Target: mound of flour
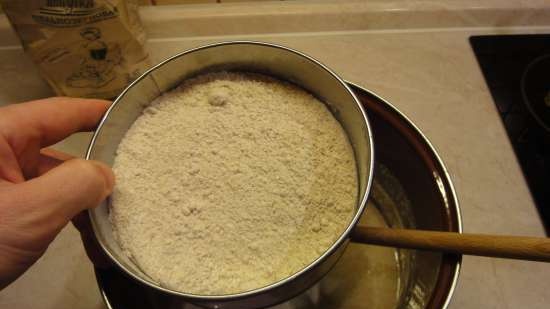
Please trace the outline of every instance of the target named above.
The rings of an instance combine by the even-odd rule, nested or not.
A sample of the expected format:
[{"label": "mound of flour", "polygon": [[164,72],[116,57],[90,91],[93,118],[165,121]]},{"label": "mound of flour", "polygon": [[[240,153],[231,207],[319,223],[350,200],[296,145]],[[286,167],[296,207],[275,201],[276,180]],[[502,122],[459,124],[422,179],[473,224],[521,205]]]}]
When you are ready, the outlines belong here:
[{"label": "mound of flour", "polygon": [[356,171],[352,149],[342,128],[323,104],[311,95],[295,86],[258,75],[222,72],[204,75],[188,80],[176,89],[156,99],[133,124],[118,148],[114,166],[117,182],[113,196],[110,218],[118,241],[125,252],[146,273],[164,286],[184,292],[206,295],[216,295],[241,292],[265,286],[295,273],[310,263],[330,247],[346,227],[353,214],[357,194]]}]

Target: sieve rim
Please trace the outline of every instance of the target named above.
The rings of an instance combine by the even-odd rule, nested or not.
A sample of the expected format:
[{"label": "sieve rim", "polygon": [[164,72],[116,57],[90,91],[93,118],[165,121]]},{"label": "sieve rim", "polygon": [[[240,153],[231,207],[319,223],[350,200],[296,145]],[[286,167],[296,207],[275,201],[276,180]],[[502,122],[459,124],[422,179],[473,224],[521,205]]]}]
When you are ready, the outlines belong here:
[{"label": "sieve rim", "polygon": [[[372,131],[368,117],[360,101],[345,80],[321,62],[306,54],[291,48],[273,43],[245,40],[236,41],[227,41],[209,44],[183,51],[165,59],[149,69],[127,86],[115,100],[104,115],[92,137],[85,156],[85,160],[91,160],[92,152],[96,141],[111,112],[127,93],[131,89],[157,69],[182,56],[198,51],[228,45],[255,45],[274,48],[290,52],[321,68],[332,76],[343,89],[350,95],[359,111],[365,127],[368,141],[368,173],[364,190],[358,190],[358,198],[363,194],[363,198],[357,201],[357,207],[353,216],[345,229],[328,249],[305,267],[291,275],[262,287],[242,292],[219,295],[202,295],[183,292],[165,287],[136,273],[120,262],[99,236],[99,228],[90,209],[88,213],[94,234],[100,247],[104,252],[117,266],[134,279],[145,285],[169,294],[199,301],[221,301],[235,300],[265,293],[284,285],[304,275],[320,264],[342,246],[363,213],[366,207],[373,180],[374,164],[374,149]],[[360,159],[364,160],[366,158],[357,158],[354,150],[354,155],[356,162]]]}]

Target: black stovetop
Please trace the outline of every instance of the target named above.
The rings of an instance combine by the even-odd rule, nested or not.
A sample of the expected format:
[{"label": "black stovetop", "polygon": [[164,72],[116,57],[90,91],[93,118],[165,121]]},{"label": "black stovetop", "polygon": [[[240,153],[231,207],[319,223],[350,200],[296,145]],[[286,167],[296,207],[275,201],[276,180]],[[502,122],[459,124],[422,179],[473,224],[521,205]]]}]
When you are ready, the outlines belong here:
[{"label": "black stovetop", "polygon": [[[524,91],[526,83],[534,83],[530,80],[525,82],[526,71],[540,60],[550,56],[550,35],[491,35],[487,36],[474,36],[469,39],[501,117],[530,190],[545,226],[547,235],[550,231],[550,178],[550,132],[533,108],[528,108],[534,103],[528,103]],[[545,97],[550,99],[550,70],[538,78],[537,84],[547,85],[548,93]],[[541,107],[550,109],[548,100],[545,105],[539,101]]]}]

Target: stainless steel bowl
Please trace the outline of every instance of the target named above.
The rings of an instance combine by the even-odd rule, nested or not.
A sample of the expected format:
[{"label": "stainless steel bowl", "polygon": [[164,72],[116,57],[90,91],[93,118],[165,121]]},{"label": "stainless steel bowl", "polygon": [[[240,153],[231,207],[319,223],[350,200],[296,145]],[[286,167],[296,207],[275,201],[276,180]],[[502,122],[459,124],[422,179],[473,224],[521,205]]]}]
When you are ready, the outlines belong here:
[{"label": "stainless steel bowl", "polygon": [[254,308],[270,306],[288,299],[300,293],[314,284],[329,270],[341,255],[347,243],[348,235],[357,222],[365,208],[371,184],[373,168],[372,135],[366,115],[360,103],[344,81],[329,69],[314,59],[294,50],[277,45],[255,42],[240,41],[214,44],[184,52],[166,60],[146,72],[134,82],[117,98],[104,117],[93,137],[85,158],[97,160],[112,165],[117,147],[127,131],[145,107],[158,96],[180,84],[183,80],[202,73],[222,70],[255,72],[269,75],[279,79],[293,83],[305,89],[324,102],[335,117],[342,125],[352,145],[357,165],[359,192],[355,214],[349,225],[330,248],[309,265],[298,272],[285,279],[257,289],[240,293],[227,295],[198,295],[174,290],[161,286],[146,274],[132,261],[125,256],[113,237],[110,223],[108,219],[109,207],[109,200],[89,212],[94,231],[100,245],[111,259],[125,272],[137,281],[160,291],[180,297],[189,302],[212,308]]},{"label": "stainless steel bowl", "polygon": [[[462,233],[461,215],[457,196],[450,177],[443,162],[430,142],[416,126],[401,112],[379,96],[354,84],[350,84],[351,88],[356,94],[369,114],[376,142],[375,155],[377,159],[374,178],[393,200],[396,206],[392,208],[389,203],[378,202],[377,207],[384,216],[389,227],[445,231]],[[398,257],[401,270],[401,285],[399,289],[398,309],[416,309],[420,308],[433,309],[447,308],[457,284],[462,260],[462,255],[415,250],[398,249]],[[375,185],[372,196],[376,200],[383,201]],[[384,169],[391,173],[386,173]]]},{"label": "stainless steel bowl", "polygon": [[[375,151],[376,158],[372,190],[369,199],[369,205],[358,224],[371,224],[369,217],[381,215],[387,227],[406,228],[461,232],[460,208],[450,178],[436,152],[422,133],[402,114],[388,103],[368,90],[349,84],[368,112],[373,134],[377,140]],[[460,255],[379,247],[350,243],[342,256],[331,271],[317,284],[304,293],[272,309],[342,308],[411,309],[446,309],[453,294],[458,278],[461,260]],[[130,308],[137,309],[192,309],[197,308],[180,298],[145,286],[130,278],[117,268],[95,270],[99,289],[108,309]],[[387,282],[388,274],[393,277]]]}]

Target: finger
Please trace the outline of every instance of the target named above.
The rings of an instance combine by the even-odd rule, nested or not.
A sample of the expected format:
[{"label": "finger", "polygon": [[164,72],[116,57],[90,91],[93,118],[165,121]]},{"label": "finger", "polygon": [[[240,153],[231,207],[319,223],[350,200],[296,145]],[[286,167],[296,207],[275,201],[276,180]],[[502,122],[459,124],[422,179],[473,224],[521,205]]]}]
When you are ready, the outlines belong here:
[{"label": "finger", "polygon": [[45,148],[41,150],[37,165],[37,175],[39,176],[44,174],[50,170],[60,165],[65,161],[76,158],[75,157],[60,151],[55,150],[50,148]]},{"label": "finger", "polygon": [[21,169],[18,162],[16,154],[13,151],[7,140],[2,136],[0,134],[0,181],[3,183],[19,183],[25,180]]},{"label": "finger", "polygon": [[86,210],[76,215],[72,220],[73,225],[79,230],[84,247],[87,254],[89,258],[93,263],[96,267],[103,268],[108,268],[114,266],[109,258],[101,248],[93,232],[89,216]]},{"label": "finger", "polygon": [[93,130],[104,114],[110,105],[109,101],[94,99],[82,99],[62,97],[56,97],[7,106],[2,108],[0,112],[0,132],[8,141],[13,149],[23,149],[25,144],[30,140],[39,139],[40,147],[45,147],[53,144],[76,132]]},{"label": "finger", "polygon": [[64,152],[56,150],[52,148],[44,148],[39,152],[44,155],[49,157],[57,159],[57,160],[64,161],[75,158],[75,156],[73,156]]},{"label": "finger", "polygon": [[79,159],[72,159],[64,162],[41,176],[12,187],[11,195],[16,205],[12,209],[18,215],[17,223],[33,229],[36,233],[44,236],[43,242],[47,240],[49,236],[54,236],[68,221],[82,210],[91,208],[96,206],[111,193],[114,183],[114,176],[111,170],[105,165],[98,162]]}]

